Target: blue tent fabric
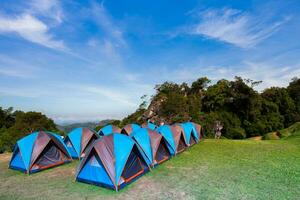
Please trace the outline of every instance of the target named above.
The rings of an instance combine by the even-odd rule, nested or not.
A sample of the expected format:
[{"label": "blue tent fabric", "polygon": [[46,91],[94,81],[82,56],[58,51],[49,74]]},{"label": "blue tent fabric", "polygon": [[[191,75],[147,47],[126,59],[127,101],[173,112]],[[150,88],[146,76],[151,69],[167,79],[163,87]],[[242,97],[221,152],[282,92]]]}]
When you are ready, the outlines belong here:
[{"label": "blue tent fabric", "polygon": [[[30,169],[33,164],[31,161],[32,154],[35,147],[35,144],[40,133],[52,135],[53,136],[57,139],[61,146],[65,148],[64,150],[68,153],[69,153],[61,137],[58,135],[51,132],[34,132],[17,141],[16,146],[15,144],[13,155],[10,162],[9,166],[12,170],[13,169],[19,170],[28,173],[38,171],[37,169],[32,171]],[[65,155],[71,159],[69,154]]]},{"label": "blue tent fabric", "polygon": [[132,124],[131,125],[133,129],[133,131],[137,130],[141,128],[140,125],[134,123]]},{"label": "blue tent fabric", "polygon": [[72,144],[69,138],[66,138],[65,142],[67,146],[68,152],[69,150],[69,153],[73,159],[75,159],[79,158],[79,155]]},{"label": "blue tent fabric", "polygon": [[167,125],[163,125],[159,127],[155,130],[159,133],[163,135],[163,136],[166,140],[168,144],[168,148],[171,154],[171,155],[175,155],[176,153],[176,146],[173,136],[172,132],[169,126]]},{"label": "blue tent fabric", "polygon": [[146,128],[142,128],[133,132],[131,136],[135,140],[136,140],[143,150],[144,154],[145,153],[148,166],[149,164],[150,166],[153,161],[153,154],[151,146],[151,141],[149,136],[148,131]]},{"label": "blue tent fabric", "polygon": [[78,159],[84,156],[86,150],[91,143],[98,138],[98,135],[93,131],[88,128],[79,127],[72,130],[67,136],[64,141],[72,157],[73,158]]},{"label": "blue tent fabric", "polygon": [[156,129],[156,125],[150,122],[148,122],[148,128],[152,129],[150,130],[155,130]]},{"label": "blue tent fabric", "polygon": [[185,122],[185,123],[180,124],[184,131],[185,136],[188,142],[189,142],[191,137],[193,136],[196,140],[196,142],[199,142],[199,138],[195,127],[194,127],[193,123],[189,122]]},{"label": "blue tent fabric", "polygon": [[112,133],[113,131],[112,125],[107,125],[103,127],[98,131],[98,136],[100,133],[101,131],[103,135],[107,135]]},{"label": "blue tent fabric", "polygon": [[[22,156],[23,161],[24,163],[23,167],[25,167],[24,170],[24,171],[28,171],[29,169],[31,157],[31,154],[33,149],[34,143],[38,135],[38,132],[35,132],[21,139],[17,142],[17,148],[19,148],[14,150],[19,150],[19,151]],[[22,166],[18,166],[21,168],[22,168]]]},{"label": "blue tent fabric", "polygon": [[19,150],[19,149],[15,150],[14,153],[13,158],[10,163],[10,168],[22,171],[24,171],[22,172],[26,171],[26,167],[24,163],[23,159]]},{"label": "blue tent fabric", "polygon": [[150,122],[146,122],[141,125],[143,128],[148,128],[152,130],[154,130],[158,127],[156,125]]},{"label": "blue tent fabric", "polygon": [[[98,156],[94,156],[91,158],[91,162],[87,162],[84,168],[82,168],[82,169],[78,175],[77,179],[79,180],[83,180],[89,182],[93,184],[99,185],[103,185],[107,187],[112,188],[115,186],[106,172],[104,167],[101,161]],[[86,178],[87,176],[88,178],[88,179]]]},{"label": "blue tent fabric", "polygon": [[121,134],[117,134],[115,135],[114,136],[114,152],[116,164],[116,172],[115,181],[118,185],[119,184],[120,178],[125,165],[129,155],[133,147],[134,143],[134,141],[130,138],[127,136]]},{"label": "blue tent fabric", "polygon": [[137,124],[133,123],[132,124],[128,124],[124,126],[121,132],[122,133],[130,136],[132,132],[133,132],[141,128],[141,126]]},{"label": "blue tent fabric", "polygon": [[[66,136],[69,138],[69,139],[72,145],[70,148],[68,145],[68,149],[71,153],[73,158],[78,158],[80,157],[81,143],[82,132],[82,128],[77,128],[73,130]],[[75,152],[77,154],[74,154],[74,150]],[[72,147],[73,145],[73,149]]]},{"label": "blue tent fabric", "polygon": [[[114,133],[107,136],[103,136],[103,137],[95,141],[88,151],[86,156],[81,162],[78,168],[76,178],[77,181],[80,181],[94,184],[117,190],[124,187],[128,183],[123,181],[122,175],[129,157],[135,147],[137,147],[138,150],[149,170],[149,166],[147,164],[144,156],[142,152],[132,138],[126,135],[121,134],[117,133]],[[109,175],[107,167],[110,167],[110,175]],[[143,172],[146,173],[147,171]]]}]

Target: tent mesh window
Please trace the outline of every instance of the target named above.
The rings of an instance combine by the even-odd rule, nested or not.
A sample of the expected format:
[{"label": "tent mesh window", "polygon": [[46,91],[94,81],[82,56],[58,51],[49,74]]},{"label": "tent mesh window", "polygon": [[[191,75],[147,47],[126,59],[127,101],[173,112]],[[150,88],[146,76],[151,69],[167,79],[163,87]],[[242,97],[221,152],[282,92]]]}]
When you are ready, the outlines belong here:
[{"label": "tent mesh window", "polygon": [[145,163],[141,160],[140,156],[136,147],[134,147],[129,156],[123,171],[122,173],[122,177],[127,183],[131,181],[133,179],[144,173],[145,167],[146,167]]},{"label": "tent mesh window", "polygon": [[177,152],[181,152],[185,150],[186,147],[183,136],[181,135],[183,134],[181,134],[179,142],[177,149]]},{"label": "tent mesh window", "polygon": [[167,147],[164,140],[162,139],[160,143],[157,151],[155,156],[155,160],[156,160],[158,164],[163,162],[167,160],[168,159],[170,155],[167,149]]},{"label": "tent mesh window", "polygon": [[196,142],[195,138],[193,134],[191,134],[189,143],[190,145],[194,145]]},{"label": "tent mesh window", "polygon": [[32,169],[43,169],[58,165],[64,163],[64,161],[68,160],[67,156],[57,147],[53,141],[50,141],[42,152],[37,159],[32,167]]},{"label": "tent mesh window", "polygon": [[85,147],[83,151],[82,152],[81,158],[82,157],[84,157],[86,153],[86,151],[94,141],[98,139],[97,136],[93,135],[86,146]]}]

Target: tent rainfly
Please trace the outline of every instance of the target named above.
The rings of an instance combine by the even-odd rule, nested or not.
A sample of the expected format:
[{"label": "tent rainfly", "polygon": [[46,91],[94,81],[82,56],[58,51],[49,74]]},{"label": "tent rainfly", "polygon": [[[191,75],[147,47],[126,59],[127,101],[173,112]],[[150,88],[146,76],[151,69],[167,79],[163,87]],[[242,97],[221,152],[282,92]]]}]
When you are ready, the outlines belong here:
[{"label": "tent rainfly", "polygon": [[79,181],[102,186],[105,187],[116,190],[116,191],[120,189],[129,184],[150,170],[146,160],[145,156],[133,139],[123,134],[114,133],[109,135],[105,136],[95,141],[80,164],[78,168],[76,176],[76,180]]},{"label": "tent rainfly", "polygon": [[181,153],[182,152],[188,147],[188,143],[184,133],[184,131],[180,125],[178,124],[174,124],[170,126],[170,128],[173,134],[175,141],[175,142],[177,145],[177,153]]},{"label": "tent rainfly", "polygon": [[141,127],[144,128],[148,128],[152,130],[154,130],[158,127],[153,123],[149,122],[146,122],[142,124]]},{"label": "tent rainfly", "polygon": [[148,128],[142,128],[133,132],[131,136],[137,143],[141,148],[145,154],[147,159],[147,163],[151,166],[153,167],[169,159],[171,155],[171,153],[169,152],[167,140],[160,134]]},{"label": "tent rainfly", "polygon": [[177,125],[171,125],[173,126],[166,125],[162,125],[155,130],[164,136],[163,137],[167,140],[170,145],[168,147],[172,155],[175,155],[183,151],[184,151],[187,146],[185,136],[181,127]]},{"label": "tent rainfly", "polygon": [[112,133],[121,133],[121,129],[118,127],[114,125],[109,125],[111,124],[107,125],[103,127],[99,130],[97,134],[101,136],[108,135]]},{"label": "tent rainfly", "polygon": [[130,135],[132,132],[141,128],[138,124],[129,124],[125,126],[124,126],[122,130],[121,129],[121,133],[126,135],[130,136]]},{"label": "tent rainfly", "polygon": [[203,137],[204,139],[204,135],[203,134],[201,125],[193,122],[191,122],[194,126],[196,130],[199,140],[200,142]]},{"label": "tent rainfly", "polygon": [[90,145],[96,140],[97,140],[99,136],[93,131],[88,128],[75,128],[77,129],[73,129],[66,137],[64,141],[73,159],[79,159],[85,156],[85,153],[89,146]]},{"label": "tent rainfly", "polygon": [[28,174],[40,171],[49,168],[57,166],[72,161],[70,154],[61,137],[59,135],[49,132],[42,131],[38,132],[35,132],[21,139],[16,143],[11,160],[9,166],[12,169],[19,170],[23,172]]},{"label": "tent rainfly", "polygon": [[180,125],[184,131],[185,136],[189,146],[191,146],[199,142],[200,140],[199,136],[193,123],[189,122],[187,122],[180,124]]}]

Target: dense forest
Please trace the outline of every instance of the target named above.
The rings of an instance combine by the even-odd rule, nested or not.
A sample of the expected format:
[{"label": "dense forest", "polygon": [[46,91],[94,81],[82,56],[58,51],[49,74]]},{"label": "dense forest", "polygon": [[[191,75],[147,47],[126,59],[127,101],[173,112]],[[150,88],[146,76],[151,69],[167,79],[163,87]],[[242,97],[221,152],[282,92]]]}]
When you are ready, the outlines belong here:
[{"label": "dense forest", "polygon": [[[156,93],[151,97],[151,101],[147,102],[144,95],[142,98],[142,103],[136,111],[122,120],[111,121],[112,124],[122,127],[129,123],[142,123],[149,120],[157,124],[165,123],[169,124],[186,121],[193,121],[202,125],[207,138],[213,136],[213,126],[216,121],[220,121],[224,127],[222,131],[223,136],[227,138],[237,139],[241,139],[249,137],[263,135],[269,132],[280,130],[300,120],[300,78],[293,78],[287,87],[274,87],[268,88],[261,92],[256,91],[254,87],[261,83],[250,80],[237,77],[232,81],[223,79],[213,84],[207,77],[202,77],[190,84],[185,83],[179,84],[170,82],[166,82],[155,87]],[[37,112],[31,112],[13,111],[13,108],[4,109],[0,107],[0,152],[11,151],[17,140],[34,131],[41,130],[55,131],[65,135],[64,131],[59,131],[54,121],[41,113]],[[95,128],[98,130],[103,124]]]},{"label": "dense forest", "polygon": [[54,121],[41,113],[37,112],[33,112],[13,111],[13,108],[4,109],[0,107],[0,153],[7,151],[11,151],[16,141],[28,134],[37,130],[47,130],[51,131],[58,132],[58,130]]},{"label": "dense forest", "polygon": [[262,83],[237,77],[232,81],[223,79],[218,81],[213,85],[207,77],[202,77],[192,83],[190,86],[186,83],[178,84],[170,82],[166,82],[155,87],[156,93],[151,99],[150,105],[147,107],[147,102],[143,101],[137,111],[122,120],[119,125],[123,126],[124,124],[136,122],[142,123],[147,120],[155,122],[156,124],[165,123],[169,124],[191,120],[202,125],[206,136],[211,137],[213,134],[213,126],[215,121],[220,121],[223,125],[222,135],[227,138],[240,139],[262,135],[272,131],[276,131],[286,127],[300,120],[300,78],[293,78],[287,88],[279,87],[274,87],[268,88],[260,93],[253,88]]}]

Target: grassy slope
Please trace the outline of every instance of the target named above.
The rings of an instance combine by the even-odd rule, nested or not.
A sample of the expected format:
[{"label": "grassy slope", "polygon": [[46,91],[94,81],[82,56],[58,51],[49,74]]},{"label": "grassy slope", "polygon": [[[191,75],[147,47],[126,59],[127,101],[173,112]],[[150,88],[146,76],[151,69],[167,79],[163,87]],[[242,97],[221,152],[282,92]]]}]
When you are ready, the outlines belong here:
[{"label": "grassy slope", "polygon": [[286,138],[295,136],[299,136],[300,134],[300,122],[297,122],[295,123],[289,127],[281,130],[278,132],[280,133],[279,135],[275,132],[271,132],[266,134],[264,137],[264,139],[269,140],[277,140],[281,138]]},{"label": "grassy slope", "polygon": [[74,174],[78,162],[76,162],[29,176],[12,170],[7,170],[8,159],[8,155],[0,155],[0,199],[102,199],[149,199],[260,199],[298,199],[300,195],[300,143],[299,136],[295,136],[289,139],[272,141],[230,140],[206,140],[163,164],[124,189],[117,193],[113,191],[82,183],[74,182]]}]

